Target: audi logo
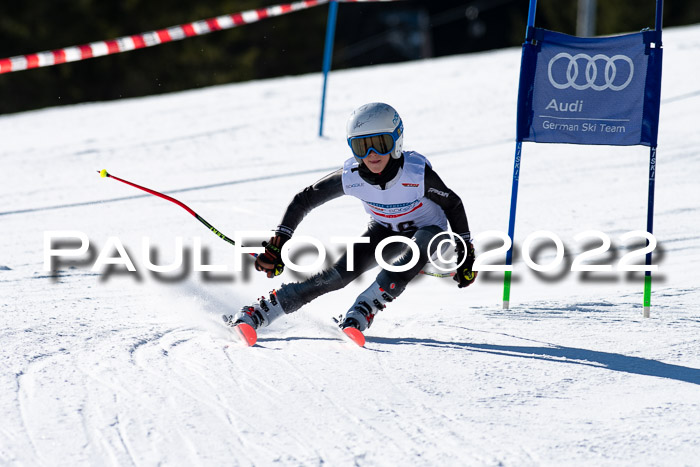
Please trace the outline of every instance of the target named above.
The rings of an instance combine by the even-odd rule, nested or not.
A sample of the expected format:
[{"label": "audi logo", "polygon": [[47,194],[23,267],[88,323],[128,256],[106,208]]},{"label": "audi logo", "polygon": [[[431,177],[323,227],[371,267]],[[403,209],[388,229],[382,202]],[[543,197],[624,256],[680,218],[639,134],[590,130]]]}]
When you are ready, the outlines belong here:
[{"label": "audi logo", "polygon": [[[551,84],[558,89],[566,89],[571,87],[577,90],[583,90],[591,88],[596,91],[602,91],[608,89],[615,91],[619,91],[624,89],[631,83],[634,73],[634,65],[632,59],[624,55],[616,55],[609,57],[603,54],[597,54],[592,57],[586,54],[580,53],[573,56],[565,52],[561,52],[553,57],[550,61],[548,67],[548,77]],[[565,82],[557,81],[554,79],[552,70],[555,63],[561,59],[568,60],[568,65],[566,68]],[[629,74],[626,81],[619,85],[614,84],[616,78],[617,72],[616,62],[627,62],[629,66]],[[585,60],[585,77],[586,81],[583,85],[576,82],[579,75],[579,60]],[[596,84],[599,62],[605,62],[604,73],[605,84]]]}]

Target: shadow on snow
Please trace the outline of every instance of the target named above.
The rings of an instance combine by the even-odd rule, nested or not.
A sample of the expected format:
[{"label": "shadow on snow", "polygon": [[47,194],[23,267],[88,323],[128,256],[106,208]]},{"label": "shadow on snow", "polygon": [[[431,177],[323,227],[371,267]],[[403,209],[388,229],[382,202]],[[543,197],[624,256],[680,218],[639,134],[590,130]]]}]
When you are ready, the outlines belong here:
[{"label": "shadow on snow", "polygon": [[618,354],[585,349],[556,346],[551,347],[537,346],[515,346],[453,342],[430,339],[410,338],[389,338],[368,336],[366,342],[393,345],[420,345],[444,348],[455,348],[497,355],[541,360],[553,362],[582,365],[641,375],[665,378],[700,385],[700,369],[665,363],[649,359]]}]

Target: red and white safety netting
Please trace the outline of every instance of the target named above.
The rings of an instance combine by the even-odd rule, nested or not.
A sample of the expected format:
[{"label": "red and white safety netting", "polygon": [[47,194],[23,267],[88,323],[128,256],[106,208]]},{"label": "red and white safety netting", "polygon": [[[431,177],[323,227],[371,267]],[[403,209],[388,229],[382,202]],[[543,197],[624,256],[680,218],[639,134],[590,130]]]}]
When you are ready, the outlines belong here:
[{"label": "red and white safety netting", "polygon": [[[0,59],[0,74],[34,68],[49,66],[134,50],[205,34],[259,21],[266,18],[278,16],[327,3],[332,0],[304,0],[296,2],[241,12],[193,22],[144,33],[54,50]],[[367,2],[390,1],[394,0],[338,0],[345,2]]]}]

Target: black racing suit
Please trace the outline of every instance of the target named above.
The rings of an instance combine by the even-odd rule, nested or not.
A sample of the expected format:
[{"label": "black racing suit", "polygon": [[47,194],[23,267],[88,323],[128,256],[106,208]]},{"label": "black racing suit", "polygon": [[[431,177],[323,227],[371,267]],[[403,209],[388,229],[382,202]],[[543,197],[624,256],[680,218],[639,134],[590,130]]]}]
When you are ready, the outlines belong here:
[{"label": "black racing suit", "polygon": [[[375,249],[379,242],[385,238],[396,235],[411,237],[419,247],[420,257],[416,265],[405,271],[400,272],[380,271],[376,281],[395,298],[403,291],[407,283],[420,272],[434,251],[428,251],[428,244],[433,237],[444,230],[434,225],[401,232],[397,232],[373,219],[369,223],[366,231],[362,236],[369,237],[370,243],[354,244],[354,271],[347,271],[347,252],[333,266],[299,283],[284,284],[277,290],[277,296],[286,313],[291,313],[321,295],[344,287],[369,269],[377,265],[375,258]],[[313,209],[344,194],[342,179],[342,167],[297,193],[289,205],[276,231],[278,235],[291,238],[296,228],[305,216]],[[453,232],[470,242],[470,232],[466,214],[461,199],[450,189],[444,183],[433,169],[426,163],[424,179],[425,197],[436,203],[442,208]],[[403,157],[398,160],[392,159],[382,175],[373,174],[360,163],[360,176],[367,182],[385,189],[387,182],[394,178],[403,163]],[[397,258],[392,264],[396,266],[407,264],[412,258],[412,250],[406,245],[399,243],[390,243],[383,251],[384,258]]]}]

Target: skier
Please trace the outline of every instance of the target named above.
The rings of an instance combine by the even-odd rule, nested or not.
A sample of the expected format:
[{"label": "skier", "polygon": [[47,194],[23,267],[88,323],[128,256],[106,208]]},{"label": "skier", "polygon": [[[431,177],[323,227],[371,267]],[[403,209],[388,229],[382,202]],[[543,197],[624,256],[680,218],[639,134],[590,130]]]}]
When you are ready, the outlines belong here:
[{"label": "skier", "polygon": [[[436,235],[447,230],[448,221],[453,233],[464,239],[464,244],[457,239],[456,248],[458,268],[453,277],[460,288],[471,285],[478,274],[471,270],[474,262],[474,250],[464,207],[459,197],[445,185],[424,156],[414,151],[402,151],[404,125],[395,108],[383,103],[370,103],[360,107],[351,114],[346,126],[347,140],[353,155],[342,167],[302,190],[291,201],[273,237],[263,244],[265,250],[255,261],[256,270],[265,272],[269,278],[279,274],[284,268],[280,249],[292,236],[296,227],[311,210],[344,194],[359,197],[371,218],[363,237],[369,237],[369,243],[353,244],[354,268],[350,272],[347,266],[348,256],[347,252],[332,266],[302,282],[285,284],[254,304],[243,308],[235,314],[222,316],[226,324],[233,327],[245,322],[254,329],[267,326],[281,316],[291,313],[323,294],[345,287],[363,273],[376,265],[375,249],[381,240],[396,235],[411,238],[419,248],[420,258],[414,266],[403,272],[380,271],[373,283],[359,295],[339,325],[347,333],[354,328],[362,332],[371,325],[376,314],[402,293],[410,280],[419,273],[434,251],[428,251],[429,242]],[[414,255],[408,245],[397,242],[388,244],[384,251],[398,258],[392,264],[396,266],[408,264]]]}]

